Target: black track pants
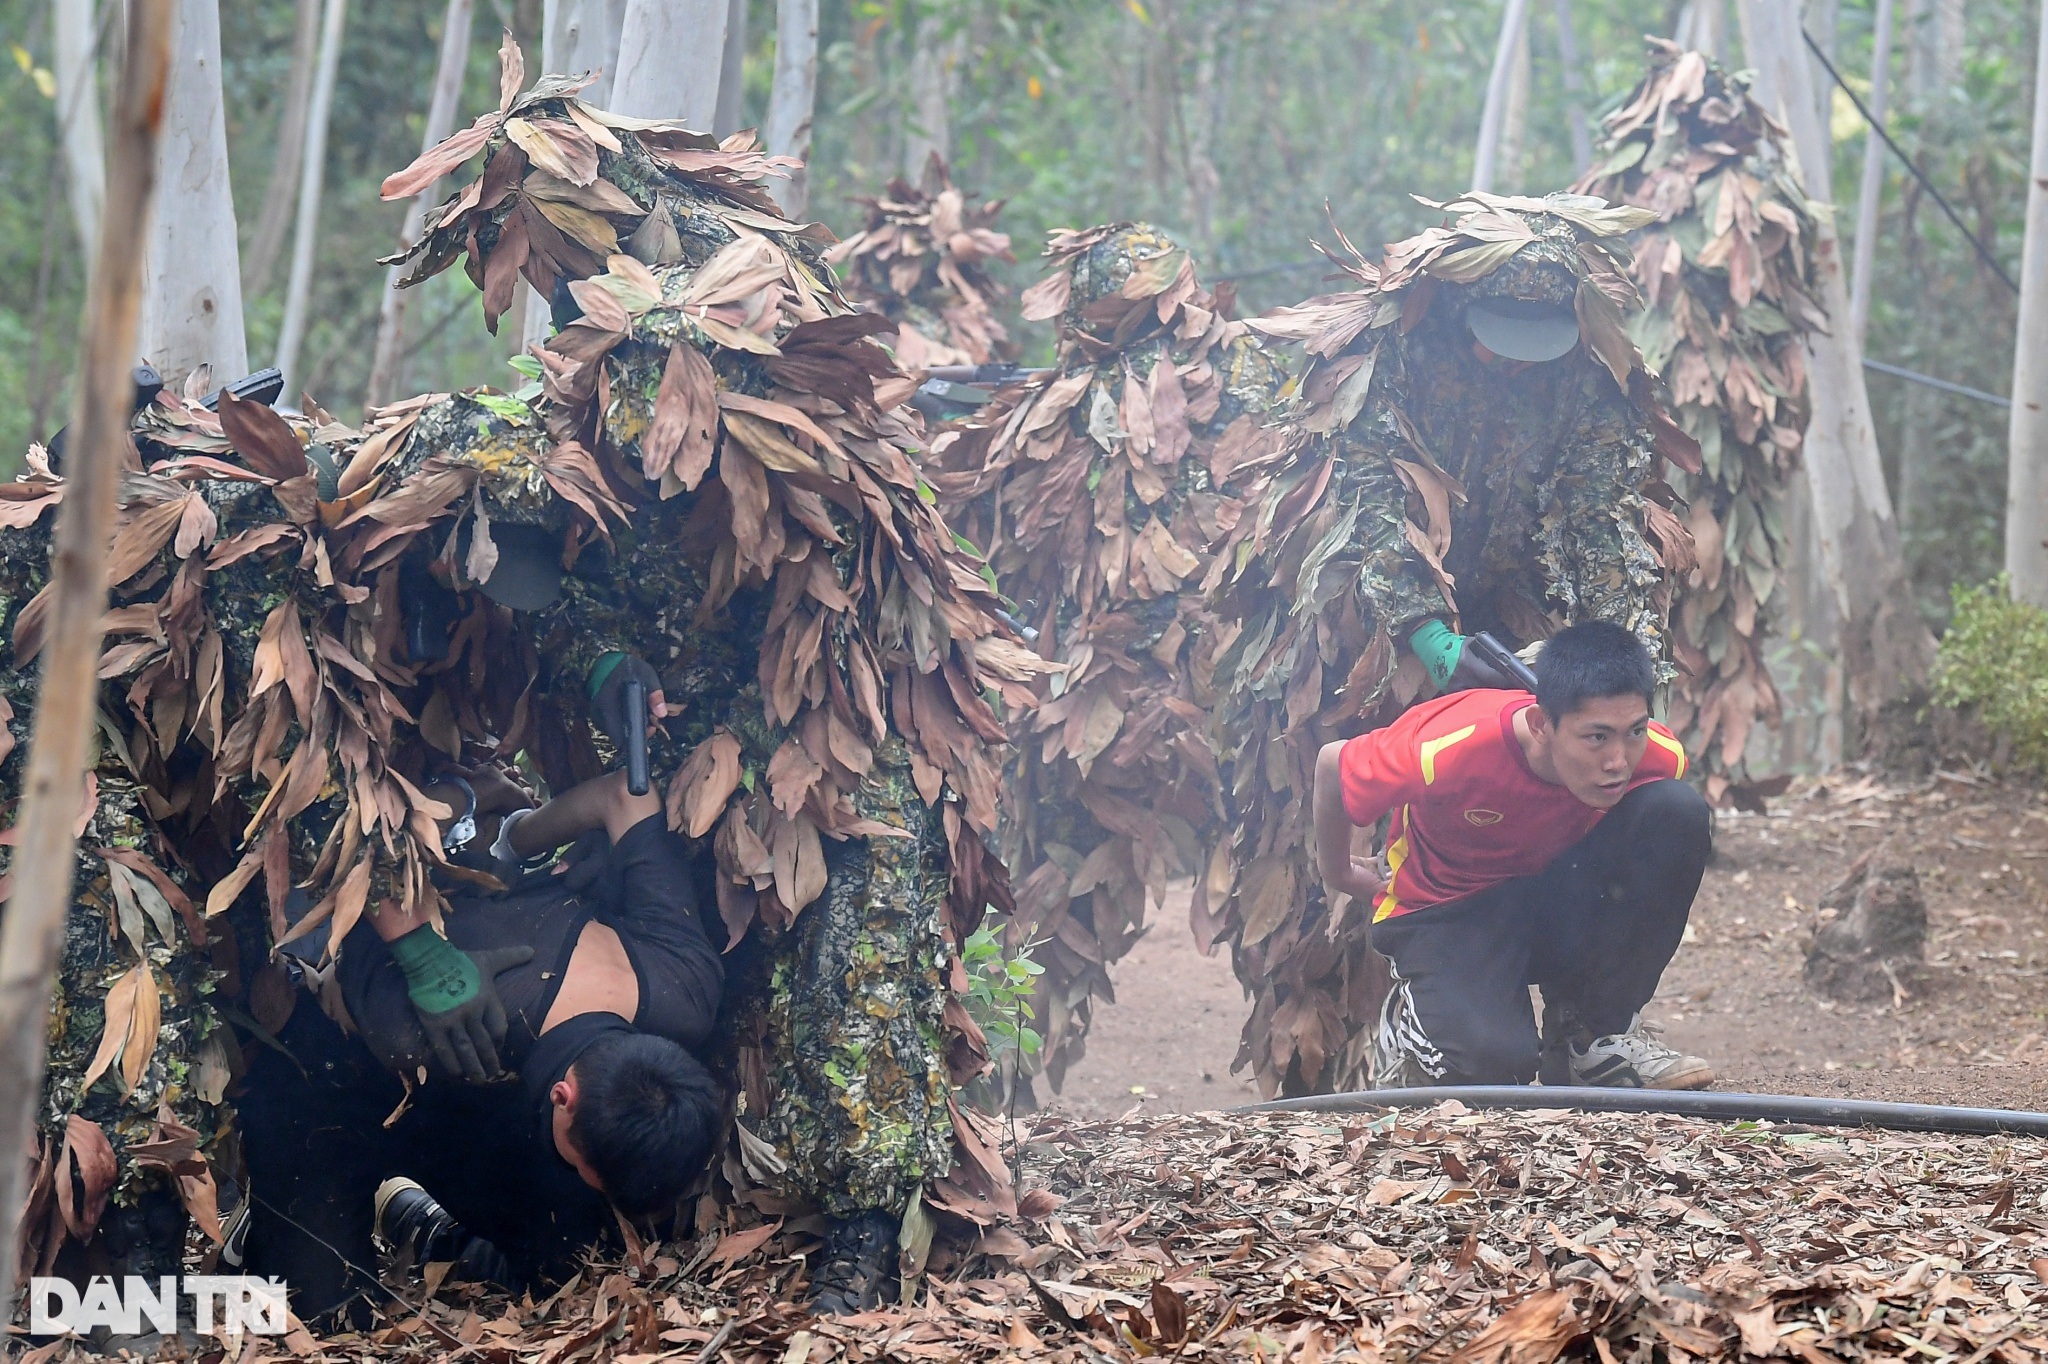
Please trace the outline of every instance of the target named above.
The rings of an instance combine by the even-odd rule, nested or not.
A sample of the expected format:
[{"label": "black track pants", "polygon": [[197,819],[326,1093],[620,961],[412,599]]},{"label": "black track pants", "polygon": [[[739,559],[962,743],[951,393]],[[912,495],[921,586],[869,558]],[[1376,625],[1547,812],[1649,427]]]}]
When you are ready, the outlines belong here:
[{"label": "black track pants", "polygon": [[1710,812],[1700,793],[1679,780],[1648,783],[1629,793],[1590,833],[1538,874],[1516,878],[1463,899],[1383,921],[1373,928],[1373,946],[1394,963],[1397,990],[1406,990],[1420,1034],[1411,1048],[1439,1084],[1524,1084],[1536,1077],[1540,1043],[1526,987],[1540,985],[1547,1003],[1571,1006],[1595,1036],[1621,1031],[1651,997],[1680,940],[1710,852]]}]

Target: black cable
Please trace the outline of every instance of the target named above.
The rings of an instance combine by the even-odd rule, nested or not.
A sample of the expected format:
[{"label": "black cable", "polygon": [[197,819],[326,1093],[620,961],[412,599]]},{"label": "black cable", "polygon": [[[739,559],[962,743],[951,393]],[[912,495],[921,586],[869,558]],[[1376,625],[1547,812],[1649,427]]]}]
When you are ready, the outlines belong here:
[{"label": "black cable", "polygon": [[2048,1136],[2048,1113],[1812,1097],[1706,1091],[1695,1092],[1573,1086],[1453,1085],[1438,1087],[1361,1091],[1277,1101],[1240,1108],[1239,1112],[1345,1113],[1384,1108],[1431,1106],[1453,1098],[1472,1107],[1518,1109],[1574,1109],[1597,1112],[1653,1113],[1718,1120],[1767,1120],[1820,1125],[1979,1135],[2002,1134]]},{"label": "black cable", "polygon": [[1849,86],[1818,43],[1802,26],[1801,33],[1805,43],[1827,71],[1837,87],[1845,93],[1864,120],[1934,199],[1947,217],[1972,245],[1978,255],[2000,279],[2017,295],[2021,288],[1986,246],[1963,222],[1959,214],[1925,174],[1891,136],[1883,123],[1874,118],[1863,102]]},{"label": "black cable", "polygon": [[2011,399],[1984,390],[1927,375],[1902,367],[1866,358],[1861,361],[1864,367],[1880,373],[1914,382],[1942,391],[1970,398],[2009,410]]}]

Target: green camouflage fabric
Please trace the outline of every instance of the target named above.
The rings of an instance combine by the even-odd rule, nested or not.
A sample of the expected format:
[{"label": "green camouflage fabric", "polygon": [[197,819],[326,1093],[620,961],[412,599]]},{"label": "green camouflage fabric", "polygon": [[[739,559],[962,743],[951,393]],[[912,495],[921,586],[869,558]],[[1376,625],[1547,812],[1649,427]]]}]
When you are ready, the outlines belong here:
[{"label": "green camouflage fabric", "polygon": [[[1428,689],[1426,674],[1405,647],[1407,635],[1429,616],[1524,647],[1575,621],[1604,618],[1635,631],[1668,675],[1669,573],[1689,567],[1691,547],[1660,475],[1665,457],[1696,466],[1697,449],[1664,413],[1622,320],[1635,302],[1624,235],[1649,215],[1582,196],[1510,198],[1475,193],[1442,206],[1451,221],[1388,248],[1382,263],[1340,259],[1361,287],[1279,310],[1252,324],[1265,335],[1303,343],[1310,360],[1280,426],[1287,451],[1246,495],[1250,507],[1218,554],[1217,611],[1236,631],[1216,662],[1216,733],[1235,835],[1208,873],[1238,974],[1255,1000],[1235,1068],[1250,1066],[1264,1094],[1345,1089],[1366,1080],[1372,1023],[1384,991],[1384,966],[1371,954],[1367,907],[1326,903],[1313,858],[1310,805],[1315,757],[1322,744],[1383,724]],[[1505,361],[1478,348],[1463,319],[1467,304],[1507,298],[1573,309],[1582,335],[1577,349],[1542,365]]]},{"label": "green camouflage fabric", "polygon": [[[1052,235],[1047,279],[1025,294],[1025,317],[1060,323],[1058,363],[1054,371],[1002,389],[984,409],[934,438],[925,468],[951,521],[986,551],[999,585],[1060,671],[1044,686],[1037,707],[1012,719],[1016,755],[1006,771],[1004,856],[1019,875],[1016,915],[1004,929],[1008,949],[1031,949],[1043,967],[1031,1001],[1044,1048],[1024,1069],[1043,1069],[1055,1089],[1083,1051],[1094,998],[1113,999],[1107,967],[1128,953],[1172,880],[1202,873],[1224,822],[1222,791],[1208,730],[1214,658],[1222,639],[1202,597],[1214,547],[1246,512],[1236,486],[1278,451],[1263,423],[1288,376],[1223,299],[1202,288],[1187,248],[1150,223],[1120,223]],[[1193,911],[1198,937],[1208,946],[1210,915],[1203,881]]]}]

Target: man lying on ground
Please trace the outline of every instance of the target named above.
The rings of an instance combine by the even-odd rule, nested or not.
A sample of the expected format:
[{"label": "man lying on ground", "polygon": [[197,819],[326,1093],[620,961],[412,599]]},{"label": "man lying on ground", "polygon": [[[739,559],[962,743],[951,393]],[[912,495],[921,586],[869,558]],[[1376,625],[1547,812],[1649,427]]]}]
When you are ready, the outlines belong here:
[{"label": "man lying on ground", "polygon": [[[500,827],[519,790],[502,776],[471,773],[476,809],[459,783],[429,786],[513,861],[576,842],[563,862],[517,877],[504,893],[451,895],[445,938],[386,904],[347,936],[333,973],[351,1039],[303,998],[280,1037],[292,1057],[266,1051],[241,1105],[257,1212],[250,1239],[250,1272],[283,1274],[302,1317],[327,1311],[361,1288],[372,1259],[373,1193],[394,1174],[417,1180],[480,1245],[444,1235],[437,1258],[464,1248],[471,1265],[518,1284],[562,1272],[614,1219],[666,1214],[709,1159],[723,1117],[724,1095],[694,1054],[709,1038],[718,1006],[722,967],[701,928],[691,864],[681,837],[667,829],[657,795],[630,796],[621,772],[591,781]],[[447,1230],[445,1217],[408,1218]]]},{"label": "man lying on ground", "polygon": [[[1655,672],[1642,642],[1622,627],[1597,620],[1568,628],[1546,641],[1536,666],[1538,691],[1468,689],[1414,707],[1388,727],[1321,749],[1312,801],[1318,860],[1328,890],[1375,904],[1372,946],[1392,962],[1393,984],[1380,1021],[1374,1072],[1379,1086],[1543,1083],[1693,1089],[1712,1083],[1712,1068],[1655,1041],[1640,1018],[1682,936],[1710,849],[1710,813],[1703,798],[1683,781],[1685,753],[1667,729],[1649,719]],[[1392,815],[1384,863],[1352,855],[1352,831]],[[1527,986],[1542,989],[1545,1021],[1539,1038]]]}]

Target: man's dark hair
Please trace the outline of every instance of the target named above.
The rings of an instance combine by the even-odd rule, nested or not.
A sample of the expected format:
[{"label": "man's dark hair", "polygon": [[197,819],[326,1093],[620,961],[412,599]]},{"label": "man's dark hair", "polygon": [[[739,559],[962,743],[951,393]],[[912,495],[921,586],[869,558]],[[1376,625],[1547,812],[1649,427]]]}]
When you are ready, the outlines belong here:
[{"label": "man's dark hair", "polygon": [[574,1062],[579,1092],[569,1135],[602,1184],[607,1197],[626,1215],[636,1217],[670,1210],[710,1157],[719,1128],[725,1096],[707,1069],[675,1041],[644,1033],[609,1033],[598,1038]]},{"label": "man's dark hair", "polygon": [[1538,681],[1535,697],[1547,717],[1555,724],[1591,701],[1616,696],[1641,696],[1647,704],[1654,704],[1655,670],[1649,653],[1636,634],[1614,623],[1594,620],[1568,627],[1545,642],[1534,666]]}]

